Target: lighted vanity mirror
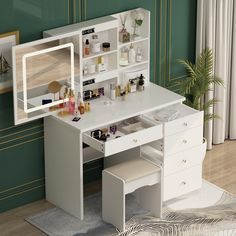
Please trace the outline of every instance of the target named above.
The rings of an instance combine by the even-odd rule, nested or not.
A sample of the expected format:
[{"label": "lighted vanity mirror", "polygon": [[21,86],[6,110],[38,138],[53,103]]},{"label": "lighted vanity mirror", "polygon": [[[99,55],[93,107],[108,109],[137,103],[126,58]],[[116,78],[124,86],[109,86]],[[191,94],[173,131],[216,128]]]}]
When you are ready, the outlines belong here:
[{"label": "lighted vanity mirror", "polygon": [[51,113],[60,108],[60,104],[64,103],[66,99],[58,94],[63,90],[59,90],[66,87],[74,90],[74,80],[79,77],[79,38],[79,34],[66,37],[53,37],[15,46],[13,49],[13,65],[14,73],[13,77],[14,89],[14,101],[15,123],[17,124],[43,117]]}]

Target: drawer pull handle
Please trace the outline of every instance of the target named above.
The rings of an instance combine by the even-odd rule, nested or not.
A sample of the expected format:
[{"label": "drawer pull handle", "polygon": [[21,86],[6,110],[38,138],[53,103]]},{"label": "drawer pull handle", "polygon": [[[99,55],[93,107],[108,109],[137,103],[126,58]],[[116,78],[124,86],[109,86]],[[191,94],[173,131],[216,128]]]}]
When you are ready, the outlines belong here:
[{"label": "drawer pull handle", "polygon": [[133,139],[133,142],[136,143],[139,141],[137,139]]},{"label": "drawer pull handle", "polygon": [[181,161],[184,163],[185,163],[188,161],[186,160]]},{"label": "drawer pull handle", "polygon": [[181,183],[184,185],[188,184],[184,181]]},{"label": "drawer pull handle", "polygon": [[183,143],[186,144],[187,142],[187,140],[183,140]]},{"label": "drawer pull handle", "polygon": [[183,123],[184,126],[188,126],[188,123],[186,122]]}]

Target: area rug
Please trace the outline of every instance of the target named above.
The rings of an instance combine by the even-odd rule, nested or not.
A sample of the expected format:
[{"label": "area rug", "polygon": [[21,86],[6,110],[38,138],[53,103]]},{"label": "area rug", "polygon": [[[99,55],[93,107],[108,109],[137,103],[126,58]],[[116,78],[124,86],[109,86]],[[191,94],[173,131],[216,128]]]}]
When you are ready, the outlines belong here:
[{"label": "area rug", "polygon": [[140,236],[203,236],[207,235],[222,236],[236,236],[236,197],[220,188],[204,180],[203,185],[201,189],[180,197],[165,204],[163,208],[163,217],[161,220],[150,216],[149,212],[139,206],[135,199],[132,195],[128,195],[126,203],[126,231],[122,233],[118,232],[113,226],[102,221],[101,216],[101,193],[85,198],[85,220],[81,221],[58,208],[54,208],[28,218],[26,220],[33,225],[50,236],[80,236],[84,235],[91,236],[131,236],[135,235]]}]

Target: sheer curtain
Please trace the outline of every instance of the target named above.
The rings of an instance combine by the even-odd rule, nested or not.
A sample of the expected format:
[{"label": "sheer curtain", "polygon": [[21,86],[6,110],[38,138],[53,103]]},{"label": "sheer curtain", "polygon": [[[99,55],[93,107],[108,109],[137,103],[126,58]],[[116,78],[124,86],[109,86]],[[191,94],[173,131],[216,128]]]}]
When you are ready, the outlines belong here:
[{"label": "sheer curtain", "polygon": [[212,91],[207,94],[205,98],[206,101],[214,97],[220,101],[210,109],[222,118],[217,119],[205,123],[204,135],[207,140],[207,148],[211,149],[213,144],[223,143],[225,139],[229,138],[232,139],[236,139],[236,2],[233,0],[198,0],[197,17],[196,57],[206,48],[212,48],[214,56],[214,74],[224,80],[224,88],[221,86],[215,86]]}]

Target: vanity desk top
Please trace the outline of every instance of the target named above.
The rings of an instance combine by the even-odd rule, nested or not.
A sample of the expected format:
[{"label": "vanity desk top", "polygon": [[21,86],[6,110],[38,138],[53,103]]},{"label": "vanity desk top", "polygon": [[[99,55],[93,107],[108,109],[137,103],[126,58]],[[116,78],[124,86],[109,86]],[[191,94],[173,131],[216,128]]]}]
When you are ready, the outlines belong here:
[{"label": "vanity desk top", "polygon": [[[184,102],[184,97],[157,85],[150,83],[149,86],[145,87],[145,90],[141,92],[130,93],[125,96],[125,101],[122,101],[120,96],[113,101],[106,97],[97,99],[91,101],[91,111],[81,115],[81,119],[77,122],[72,121],[73,116],[61,117],[54,115],[54,118],[58,119],[64,123],[77,129],[83,132],[93,129],[95,129],[101,126],[117,122],[125,119],[143,114],[154,110],[163,108],[175,104]],[[108,102],[108,104],[104,103]]]}]

